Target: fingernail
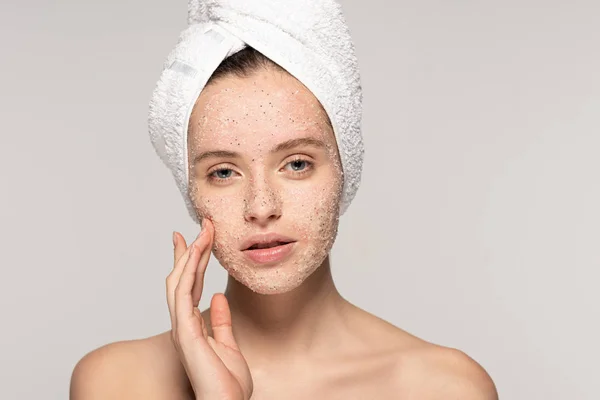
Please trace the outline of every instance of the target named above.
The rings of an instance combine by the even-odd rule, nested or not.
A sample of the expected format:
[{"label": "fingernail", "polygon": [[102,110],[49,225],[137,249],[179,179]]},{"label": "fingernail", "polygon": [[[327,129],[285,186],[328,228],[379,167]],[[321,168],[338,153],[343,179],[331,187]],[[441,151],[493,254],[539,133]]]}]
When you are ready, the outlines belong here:
[{"label": "fingernail", "polygon": [[176,247],[177,241],[177,237],[175,231],[173,231],[172,240],[173,238],[173,243],[174,247]]}]

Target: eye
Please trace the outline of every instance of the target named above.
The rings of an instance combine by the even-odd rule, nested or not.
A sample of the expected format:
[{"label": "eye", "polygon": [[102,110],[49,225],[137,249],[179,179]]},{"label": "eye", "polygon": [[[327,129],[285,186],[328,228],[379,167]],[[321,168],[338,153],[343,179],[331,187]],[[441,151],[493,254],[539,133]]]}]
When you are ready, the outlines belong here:
[{"label": "eye", "polygon": [[298,158],[291,161],[286,164],[284,168],[293,173],[299,175],[309,172],[313,166],[312,162],[302,158]]},{"label": "eye", "polygon": [[235,173],[232,169],[228,168],[217,168],[209,172],[207,176],[208,176],[209,180],[213,181],[217,183],[222,183],[226,181],[231,179],[234,175]]},{"label": "eye", "polygon": [[213,172],[213,175],[216,175],[217,178],[222,179],[226,179],[230,177],[232,175],[233,171],[230,169],[220,169],[218,170]]},{"label": "eye", "polygon": [[306,168],[307,164],[307,161],[305,160],[296,160],[289,163],[289,164],[294,171],[300,171]]}]

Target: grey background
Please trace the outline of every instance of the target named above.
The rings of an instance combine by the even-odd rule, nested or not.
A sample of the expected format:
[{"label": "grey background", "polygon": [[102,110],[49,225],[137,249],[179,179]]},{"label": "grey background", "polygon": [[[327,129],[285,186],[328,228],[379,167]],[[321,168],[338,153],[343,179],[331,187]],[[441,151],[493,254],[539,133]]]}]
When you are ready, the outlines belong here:
[{"label": "grey background", "polygon": [[[512,0],[491,2],[347,0],[342,3],[355,40],[362,73],[365,98],[364,135],[367,149],[362,187],[342,222],[332,258],[335,280],[342,294],[358,305],[427,340],[463,350],[489,370],[503,399],[597,399],[599,312],[600,136],[600,59],[600,2]],[[197,234],[169,172],[155,155],[146,132],[147,103],[163,63],[186,21],[186,1],[16,1],[0,5],[1,92],[0,179],[0,261],[3,269],[1,297],[0,399],[67,399],[71,369],[85,353],[108,342],[145,337],[170,329],[163,284],[172,263],[171,231],[179,230],[189,239]],[[203,309],[211,294],[224,288],[226,274],[213,259],[209,267]]]}]

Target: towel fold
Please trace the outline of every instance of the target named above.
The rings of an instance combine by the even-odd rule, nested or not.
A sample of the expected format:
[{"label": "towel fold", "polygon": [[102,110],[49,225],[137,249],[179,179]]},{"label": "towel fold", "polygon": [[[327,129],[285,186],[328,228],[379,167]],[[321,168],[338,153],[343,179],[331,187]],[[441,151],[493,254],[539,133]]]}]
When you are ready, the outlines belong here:
[{"label": "towel fold", "polygon": [[353,42],[340,5],[334,0],[190,0],[188,6],[188,27],[182,32],[176,45],[168,57],[150,101],[148,122],[151,141],[158,155],[171,170],[193,220],[200,223],[188,194],[187,128],[193,106],[209,78],[223,60],[248,45],[254,48],[282,67],[306,86],[322,104],[331,121],[337,142],[344,175],[344,182],[339,214],[345,213],[360,184],[364,152],[361,129],[362,109],[362,94],[359,71]]}]

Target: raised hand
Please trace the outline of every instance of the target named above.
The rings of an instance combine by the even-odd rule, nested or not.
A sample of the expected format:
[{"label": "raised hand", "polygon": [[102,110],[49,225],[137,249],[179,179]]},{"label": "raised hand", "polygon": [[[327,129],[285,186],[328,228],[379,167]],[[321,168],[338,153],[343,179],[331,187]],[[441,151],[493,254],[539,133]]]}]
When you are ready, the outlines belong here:
[{"label": "raised hand", "polygon": [[249,400],[253,390],[252,378],[246,361],[239,349],[232,332],[231,315],[227,299],[223,294],[217,293],[211,298],[210,316],[213,335],[209,337],[205,322],[198,307],[202,293],[205,273],[211,253],[214,236],[214,226],[210,220],[203,219],[201,233],[188,248],[184,239],[180,234],[174,233],[174,268],[166,279],[167,299],[172,325],[172,339],[193,388],[197,400]]}]

